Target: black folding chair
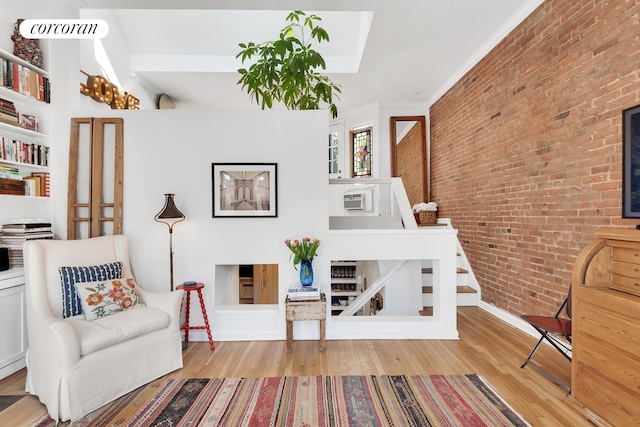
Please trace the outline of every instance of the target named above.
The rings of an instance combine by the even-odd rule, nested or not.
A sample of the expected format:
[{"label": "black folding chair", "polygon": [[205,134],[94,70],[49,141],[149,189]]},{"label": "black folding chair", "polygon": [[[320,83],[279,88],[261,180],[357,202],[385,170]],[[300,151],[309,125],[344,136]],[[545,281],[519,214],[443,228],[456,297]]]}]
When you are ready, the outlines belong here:
[{"label": "black folding chair", "polygon": [[[571,321],[571,287],[567,297],[554,317],[548,316],[522,315],[521,318],[525,320],[541,334],[541,337],[521,367],[522,369],[528,364],[532,365],[536,369],[555,383],[561,386],[570,392],[570,387],[531,360],[534,355],[543,341],[546,341],[562,354],[567,360],[571,362],[571,348],[568,343],[571,343],[571,336],[572,332]],[[567,318],[560,317],[564,309],[566,313]]]}]

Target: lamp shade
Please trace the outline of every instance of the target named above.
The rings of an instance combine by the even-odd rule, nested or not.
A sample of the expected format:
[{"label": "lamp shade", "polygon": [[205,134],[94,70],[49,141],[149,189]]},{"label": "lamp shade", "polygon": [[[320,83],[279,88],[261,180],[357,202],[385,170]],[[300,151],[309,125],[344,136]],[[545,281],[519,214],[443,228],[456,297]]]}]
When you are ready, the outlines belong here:
[{"label": "lamp shade", "polygon": [[183,213],[179,211],[174,202],[174,198],[175,194],[167,193],[165,196],[165,202],[164,206],[160,212],[154,217],[157,222],[161,222],[167,224],[171,231],[173,224],[182,221],[186,218]]}]

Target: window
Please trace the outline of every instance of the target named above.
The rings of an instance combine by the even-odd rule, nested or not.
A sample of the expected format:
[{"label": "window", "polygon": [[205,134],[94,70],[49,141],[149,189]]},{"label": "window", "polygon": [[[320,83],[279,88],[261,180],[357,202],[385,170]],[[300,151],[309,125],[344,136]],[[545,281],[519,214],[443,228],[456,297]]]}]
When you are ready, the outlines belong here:
[{"label": "window", "polygon": [[339,173],[339,147],[338,132],[334,131],[329,134],[329,174],[335,174]]},{"label": "window", "polygon": [[352,177],[372,176],[371,152],[372,150],[372,127],[368,127],[350,131],[350,137],[352,148]]}]

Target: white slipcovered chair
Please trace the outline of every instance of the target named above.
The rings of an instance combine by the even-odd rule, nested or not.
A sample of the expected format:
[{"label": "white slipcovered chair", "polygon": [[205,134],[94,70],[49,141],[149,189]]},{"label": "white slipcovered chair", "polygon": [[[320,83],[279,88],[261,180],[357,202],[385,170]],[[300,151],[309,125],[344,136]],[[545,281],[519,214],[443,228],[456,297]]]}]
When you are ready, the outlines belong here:
[{"label": "white slipcovered chair", "polygon": [[147,291],[135,286],[145,306],[129,309],[91,321],[84,320],[84,314],[63,316],[67,304],[63,302],[60,267],[85,267],[122,262],[121,278],[132,277],[127,238],[121,234],[81,240],[35,240],[24,243],[24,255],[26,286],[26,308],[28,336],[26,391],[37,396],[46,406],[52,420],[76,420],[107,403],[153,380],[182,367],[181,337],[179,323],[182,291],[159,293]]}]

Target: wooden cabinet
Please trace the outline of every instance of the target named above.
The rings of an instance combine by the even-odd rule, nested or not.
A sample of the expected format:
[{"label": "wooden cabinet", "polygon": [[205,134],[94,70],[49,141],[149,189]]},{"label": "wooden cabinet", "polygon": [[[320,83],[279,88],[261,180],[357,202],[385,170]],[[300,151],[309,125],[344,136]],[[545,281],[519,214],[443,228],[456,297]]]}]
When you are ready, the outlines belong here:
[{"label": "wooden cabinet", "polygon": [[278,264],[255,264],[253,265],[239,265],[239,300],[241,304],[278,304]]},{"label": "wooden cabinet", "polygon": [[25,288],[24,273],[21,268],[0,272],[0,379],[10,375],[25,367],[25,357],[27,346],[27,340],[25,312]]},{"label": "wooden cabinet", "polygon": [[572,362],[572,396],[577,404],[597,425],[640,425],[640,317],[640,230],[602,229],[596,232],[596,239],[584,248],[577,260],[573,271]]}]

